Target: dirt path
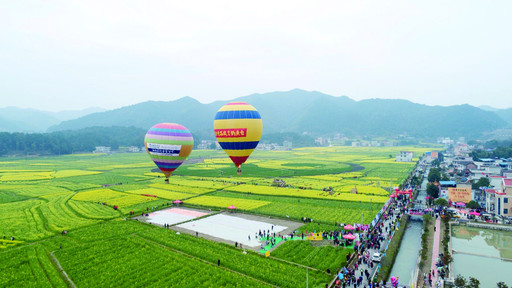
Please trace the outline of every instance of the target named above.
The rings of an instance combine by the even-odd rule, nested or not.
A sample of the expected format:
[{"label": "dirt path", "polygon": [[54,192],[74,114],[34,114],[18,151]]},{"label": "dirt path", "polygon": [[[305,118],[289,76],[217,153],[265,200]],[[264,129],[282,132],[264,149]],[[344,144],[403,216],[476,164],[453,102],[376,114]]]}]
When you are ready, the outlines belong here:
[{"label": "dirt path", "polygon": [[73,282],[69,277],[60,264],[60,263],[56,257],[54,255],[52,251],[50,254],[49,254],[51,258],[51,262],[54,264],[64,280],[68,285],[68,287],[76,288],[76,286]]}]

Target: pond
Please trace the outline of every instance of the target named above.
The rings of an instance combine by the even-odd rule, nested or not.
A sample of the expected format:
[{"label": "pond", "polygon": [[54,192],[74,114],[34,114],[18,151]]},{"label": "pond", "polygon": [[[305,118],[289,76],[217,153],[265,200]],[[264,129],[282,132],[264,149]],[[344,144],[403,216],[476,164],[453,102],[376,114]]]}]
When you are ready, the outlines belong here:
[{"label": "pond", "polygon": [[[461,226],[452,226],[452,245],[454,262],[453,265],[454,275],[461,275],[466,278],[473,277],[480,281],[480,287],[485,288],[496,287],[496,282],[503,281],[508,285],[512,284],[512,232],[508,231],[502,231]],[[507,261],[503,259],[511,259]]]}]

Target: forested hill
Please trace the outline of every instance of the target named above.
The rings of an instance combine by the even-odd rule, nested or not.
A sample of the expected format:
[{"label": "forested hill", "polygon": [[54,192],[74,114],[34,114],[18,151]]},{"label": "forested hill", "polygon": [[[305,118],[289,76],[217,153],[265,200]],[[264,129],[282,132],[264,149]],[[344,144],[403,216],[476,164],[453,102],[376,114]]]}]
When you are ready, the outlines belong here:
[{"label": "forested hill", "polygon": [[74,131],[63,131],[48,133],[14,133],[0,132],[0,156],[7,155],[55,155],[68,154],[80,152],[90,152],[95,150],[95,146],[109,146],[115,150],[120,146],[132,146],[143,147],[146,130],[140,128],[130,127],[90,127]]},{"label": "forested hill", "polygon": [[[444,107],[423,105],[404,100],[375,99],[356,101],[346,97],[336,97],[317,92],[311,92],[297,89],[285,92],[275,92],[263,94],[255,94],[231,100],[248,102],[258,109],[262,117],[264,125],[264,133],[289,132],[313,135],[323,135],[331,133],[339,133],[349,136],[395,136],[401,134],[423,138],[431,138],[445,136],[455,137],[460,136],[477,137],[488,131],[512,126],[493,112],[468,105],[461,105]],[[190,97],[185,97],[174,101],[150,101],[109,111],[91,114],[53,126],[50,130],[54,131],[71,129],[71,130],[94,126],[131,126],[146,129],[160,122],[175,122],[183,125],[202,139],[212,137],[213,119],[217,110],[228,101],[219,101],[207,104],[203,104]]]}]

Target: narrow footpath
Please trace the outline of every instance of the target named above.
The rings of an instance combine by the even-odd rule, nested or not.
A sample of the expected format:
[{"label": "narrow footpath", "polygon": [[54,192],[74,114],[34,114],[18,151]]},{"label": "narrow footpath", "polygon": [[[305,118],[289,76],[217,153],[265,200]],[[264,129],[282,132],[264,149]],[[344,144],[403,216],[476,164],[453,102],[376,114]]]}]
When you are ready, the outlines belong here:
[{"label": "narrow footpath", "polygon": [[432,278],[432,287],[433,285],[434,287],[437,282],[438,276],[437,270],[436,261],[439,257],[440,231],[440,218],[439,216],[436,220],[435,225],[435,229],[433,242],[432,255],[431,269],[434,273],[433,277]]}]

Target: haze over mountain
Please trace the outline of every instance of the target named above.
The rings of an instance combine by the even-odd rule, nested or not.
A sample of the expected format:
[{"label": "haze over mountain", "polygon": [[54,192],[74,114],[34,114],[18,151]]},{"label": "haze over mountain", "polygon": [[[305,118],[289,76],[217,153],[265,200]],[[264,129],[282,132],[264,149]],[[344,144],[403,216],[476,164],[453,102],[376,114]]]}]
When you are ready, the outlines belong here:
[{"label": "haze over mountain", "polygon": [[512,124],[512,108],[507,108],[509,109],[499,109],[495,111],[494,112],[504,120],[510,124],[511,126]]},{"label": "haze over mountain", "polygon": [[[96,126],[131,126],[146,129],[160,122],[175,122],[184,125],[201,139],[213,139],[213,121],[216,111],[227,102],[236,101],[245,101],[256,107],[262,116],[264,127],[264,133],[288,132],[301,133],[317,136],[338,133],[349,136],[395,136],[401,134],[423,138],[447,136],[453,137],[457,136],[476,137],[493,130],[512,127],[511,122],[505,121],[510,109],[493,112],[480,109],[471,105],[441,106],[430,106],[414,103],[406,100],[374,99],[355,101],[346,96],[336,97],[314,91],[296,90],[249,95],[228,101],[220,101],[204,104],[188,96],[174,101],[149,101],[113,110],[90,114],[73,120],[65,121],[50,128],[49,131],[72,130]],[[503,120],[497,113],[502,113]]]},{"label": "haze over mountain", "polygon": [[84,116],[88,114],[105,111],[105,109],[94,107],[78,110],[54,112],[44,111],[28,108],[8,107],[0,108],[0,132],[44,132],[51,126],[56,125],[62,122]]}]

